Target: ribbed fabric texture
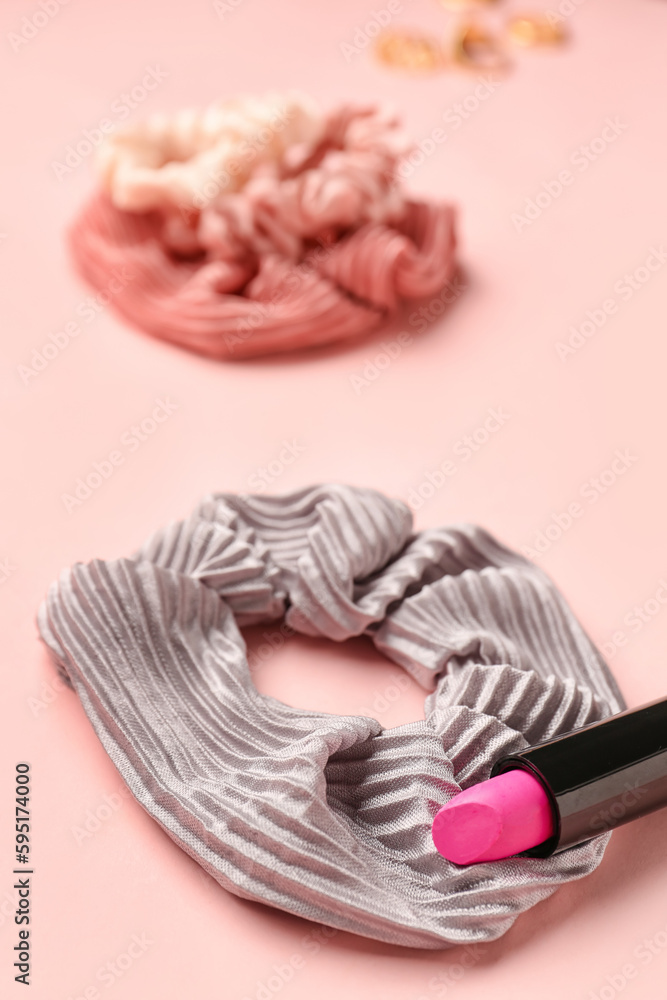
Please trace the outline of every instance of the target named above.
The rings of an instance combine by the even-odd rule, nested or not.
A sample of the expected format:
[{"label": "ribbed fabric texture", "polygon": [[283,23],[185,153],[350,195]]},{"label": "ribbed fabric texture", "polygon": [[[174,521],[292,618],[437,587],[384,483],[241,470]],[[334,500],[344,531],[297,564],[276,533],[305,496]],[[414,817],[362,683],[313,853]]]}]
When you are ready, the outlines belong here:
[{"label": "ribbed fabric texture", "polygon": [[[134,795],[166,832],[226,889],[319,922],[399,945],[430,948],[494,939],[506,931],[520,913],[551,894],[560,883],[588,875],[601,860],[608,834],[547,859],[518,858],[457,868],[437,854],[429,832],[435,811],[461,788],[486,778],[498,756],[622,710],[625,704],[611,674],[556,589],[543,572],[475,526],[463,525],[413,534],[409,508],[374,491],[335,485],[314,487],[280,497],[217,495],[205,499],[188,519],[156,533],[134,558],[74,565],[52,586],[39,614],[40,633],[77,693],[102,743]],[[251,681],[240,626],[283,617],[297,632],[341,641],[363,633],[428,689],[425,720],[386,730],[375,719],[298,710],[259,694]]]},{"label": "ribbed fabric texture", "polygon": [[[407,302],[439,294],[455,275],[455,210],[446,203],[410,197],[400,180],[399,163],[410,147],[395,116],[372,106],[343,105],[322,116],[310,109],[309,101],[274,97],[263,102],[251,99],[194,112],[159,115],[109,135],[100,150],[102,188],[83,209],[70,230],[70,247],[79,272],[129,322],[153,335],[212,357],[230,360],[301,349],[363,336],[396,313]],[[264,126],[282,113],[287,115],[278,132]],[[271,136],[257,147],[248,147],[250,136]]]}]

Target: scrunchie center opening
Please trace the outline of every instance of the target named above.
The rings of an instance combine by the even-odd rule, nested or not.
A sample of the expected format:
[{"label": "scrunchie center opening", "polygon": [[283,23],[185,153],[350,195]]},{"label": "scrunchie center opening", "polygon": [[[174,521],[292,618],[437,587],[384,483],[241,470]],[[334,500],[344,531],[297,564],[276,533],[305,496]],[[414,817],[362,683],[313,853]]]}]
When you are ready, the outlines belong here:
[{"label": "scrunchie center opening", "polygon": [[364,636],[352,638],[341,643],[296,634],[282,621],[268,626],[256,626],[243,629],[242,634],[247,646],[250,675],[258,691],[294,708],[341,715],[360,715],[377,719],[385,729],[424,719],[424,689],[402,669],[377,650],[370,639]]}]

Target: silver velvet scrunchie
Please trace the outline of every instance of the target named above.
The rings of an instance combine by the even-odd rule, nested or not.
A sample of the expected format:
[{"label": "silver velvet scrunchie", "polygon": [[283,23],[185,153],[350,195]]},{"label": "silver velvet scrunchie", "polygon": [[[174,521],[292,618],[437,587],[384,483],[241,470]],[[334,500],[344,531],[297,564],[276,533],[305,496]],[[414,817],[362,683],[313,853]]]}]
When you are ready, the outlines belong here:
[{"label": "silver velvet scrunchie", "polygon": [[[188,519],[155,534],[134,558],[74,565],[52,587],[38,617],[41,634],[77,692],[102,743],[135,797],[183,849],[230,891],[334,927],[400,945],[433,948],[498,938],[518,915],[553,892],[559,884],[589,874],[600,862],[609,834],[547,859],[516,858],[466,867],[453,866],[436,853],[429,828],[436,809],[461,788],[486,778],[498,756],[621,710],[624,702],[611,674],[556,589],[543,572],[475,526],[459,526],[413,533],[409,508],[374,491],[341,486],[318,486],[280,497],[215,495],[205,499]],[[431,691],[424,720],[386,730],[375,719],[298,710],[259,694],[251,681],[240,626],[283,616],[297,632],[339,640],[363,634]]]}]

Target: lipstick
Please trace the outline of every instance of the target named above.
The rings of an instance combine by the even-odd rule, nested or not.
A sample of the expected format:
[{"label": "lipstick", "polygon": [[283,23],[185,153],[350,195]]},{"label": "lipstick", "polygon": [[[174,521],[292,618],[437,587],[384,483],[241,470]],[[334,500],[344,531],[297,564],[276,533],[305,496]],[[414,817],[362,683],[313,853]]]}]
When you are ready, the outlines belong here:
[{"label": "lipstick", "polygon": [[538,744],[496,761],[489,779],[459,793],[438,811],[432,824],[433,841],[440,854],[457,865],[497,860],[516,855],[543,858],[581,843],[667,805],[667,699],[662,699],[611,717]]}]

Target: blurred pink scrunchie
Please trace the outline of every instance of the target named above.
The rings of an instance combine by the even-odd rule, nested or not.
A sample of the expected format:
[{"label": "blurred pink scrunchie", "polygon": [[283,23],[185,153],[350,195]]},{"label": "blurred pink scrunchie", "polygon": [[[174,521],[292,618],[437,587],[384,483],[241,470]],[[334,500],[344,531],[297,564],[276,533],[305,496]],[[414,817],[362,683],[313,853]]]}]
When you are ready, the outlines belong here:
[{"label": "blurred pink scrunchie", "polygon": [[397,165],[409,147],[395,118],[372,107],[343,107],[323,116],[306,97],[290,94],[220,103],[202,111],[161,115],[110,136],[100,154],[100,169],[104,190],[94,196],[71,228],[71,247],[79,271],[129,322],[154,335],[215,358],[242,358],[322,344],[367,333],[398,308],[402,300],[437,294],[454,274],[454,210],[448,205],[407,198],[397,183]]}]

